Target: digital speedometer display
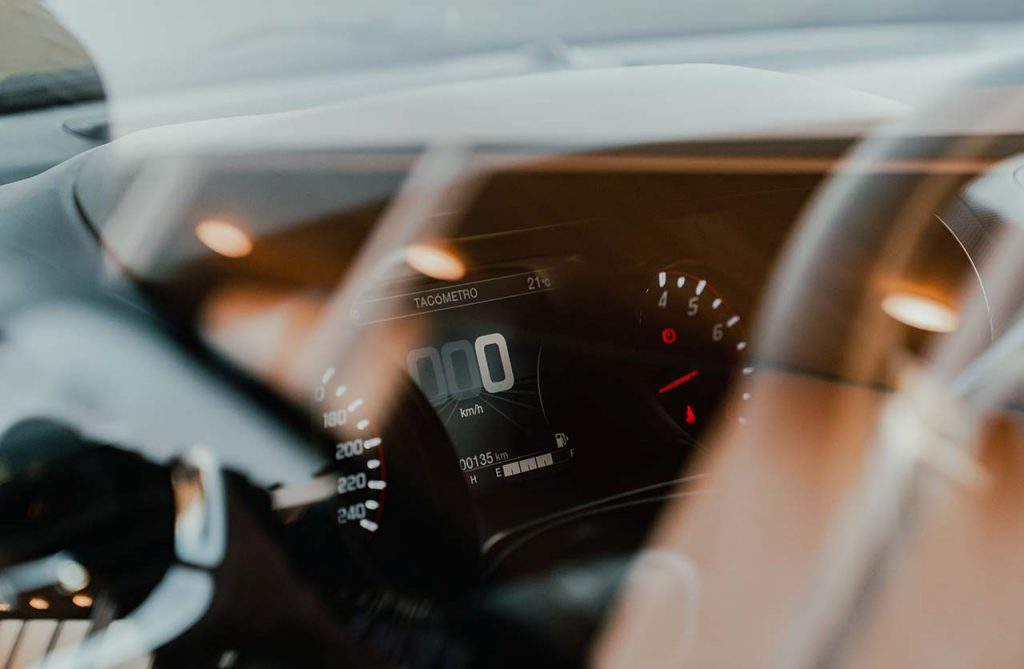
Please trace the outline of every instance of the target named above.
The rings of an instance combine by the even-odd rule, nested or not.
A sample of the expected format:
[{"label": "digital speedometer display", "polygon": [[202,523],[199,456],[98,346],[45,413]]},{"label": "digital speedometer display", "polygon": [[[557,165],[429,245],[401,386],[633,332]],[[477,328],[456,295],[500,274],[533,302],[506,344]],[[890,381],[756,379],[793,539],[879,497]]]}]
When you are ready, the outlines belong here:
[{"label": "digital speedometer display", "polygon": [[452,440],[461,469],[470,488],[478,490],[542,474],[574,458],[568,435],[549,423],[544,404],[542,380],[543,344],[537,339],[538,323],[550,317],[549,293],[558,289],[557,273],[550,269],[487,273],[459,283],[427,284],[394,283],[367,294],[352,308],[351,319],[367,330],[403,327],[403,323],[415,321],[418,326],[414,344],[389,352],[430,402]]}]

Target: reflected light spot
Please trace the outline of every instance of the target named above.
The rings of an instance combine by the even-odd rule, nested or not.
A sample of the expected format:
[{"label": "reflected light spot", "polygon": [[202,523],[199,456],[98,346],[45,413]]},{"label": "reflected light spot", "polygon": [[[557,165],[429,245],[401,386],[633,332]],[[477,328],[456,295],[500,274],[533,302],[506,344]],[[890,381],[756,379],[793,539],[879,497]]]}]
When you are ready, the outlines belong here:
[{"label": "reflected light spot", "polygon": [[959,317],[956,311],[951,307],[931,298],[902,292],[894,292],[884,298],[881,305],[886,314],[905,325],[932,332],[947,333],[954,331],[959,323]]},{"label": "reflected light spot", "polygon": [[405,258],[408,265],[417,271],[431,278],[450,281],[464,278],[466,271],[466,267],[462,260],[452,252],[442,247],[428,244],[413,244],[406,249]]},{"label": "reflected light spot", "polygon": [[57,579],[60,586],[65,592],[70,593],[79,591],[85,588],[89,582],[89,574],[80,564],[73,560],[68,559],[62,561],[57,570]]},{"label": "reflected light spot", "polygon": [[195,231],[196,235],[202,243],[215,252],[221,255],[232,258],[240,258],[250,254],[253,247],[252,241],[247,233],[234,224],[224,221],[210,219],[200,222],[196,227]]},{"label": "reflected light spot", "polygon": [[12,610],[12,606],[10,603],[6,602],[0,602],[0,612],[8,612]]},{"label": "reflected light spot", "polygon": [[76,606],[82,608],[88,608],[92,606],[94,599],[89,595],[81,593],[72,596],[72,603]]},{"label": "reflected light spot", "polygon": [[39,597],[32,597],[28,602],[29,606],[34,609],[40,611],[49,609],[50,605],[49,601],[43,598]]}]

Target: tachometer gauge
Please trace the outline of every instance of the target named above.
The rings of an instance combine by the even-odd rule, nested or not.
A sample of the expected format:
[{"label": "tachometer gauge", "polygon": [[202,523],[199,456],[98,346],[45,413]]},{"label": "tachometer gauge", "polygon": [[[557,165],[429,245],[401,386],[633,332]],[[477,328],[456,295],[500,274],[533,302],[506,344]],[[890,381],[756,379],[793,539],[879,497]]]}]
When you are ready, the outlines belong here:
[{"label": "tachometer gauge", "polygon": [[313,396],[320,409],[323,429],[336,437],[333,456],[335,462],[337,503],[336,516],[339,525],[353,525],[372,535],[379,529],[387,484],[383,453],[384,449],[383,439],[365,398],[339,378],[335,367],[331,367],[324,372]]},{"label": "tachometer gauge", "polygon": [[[666,270],[658,272],[653,283],[646,290],[641,310],[640,343],[652,365],[650,369],[650,384],[657,401],[664,410],[685,432],[696,438],[722,403],[735,376],[750,374],[752,370],[747,365],[747,339],[741,315],[731,308],[725,297],[706,278],[687,272]],[[742,423],[746,420],[741,411],[735,418]],[[749,399],[749,393],[743,393],[742,399]]]}]

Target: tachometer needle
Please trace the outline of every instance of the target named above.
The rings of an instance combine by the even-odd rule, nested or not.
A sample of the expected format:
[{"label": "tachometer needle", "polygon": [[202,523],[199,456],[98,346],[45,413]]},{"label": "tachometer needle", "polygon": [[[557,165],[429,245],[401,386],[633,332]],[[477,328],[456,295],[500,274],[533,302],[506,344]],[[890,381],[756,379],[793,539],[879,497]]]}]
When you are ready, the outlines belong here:
[{"label": "tachometer needle", "polygon": [[682,376],[659,389],[659,393],[662,394],[674,389],[694,378],[698,373],[697,369]]}]

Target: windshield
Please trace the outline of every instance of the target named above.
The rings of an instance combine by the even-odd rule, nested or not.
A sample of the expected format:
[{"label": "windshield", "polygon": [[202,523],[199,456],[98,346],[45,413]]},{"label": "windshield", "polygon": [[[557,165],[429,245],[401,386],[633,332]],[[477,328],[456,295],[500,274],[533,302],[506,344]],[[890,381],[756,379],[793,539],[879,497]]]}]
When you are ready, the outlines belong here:
[{"label": "windshield", "polygon": [[[878,58],[887,53],[921,50],[974,48],[987,43],[986,31],[1000,33],[999,41],[1017,44],[1017,19],[1024,19],[1024,5],[1014,0],[984,0],[969,3],[950,0],[872,0],[850,3],[816,0],[784,0],[767,4],[753,0],[694,0],[671,4],[660,0],[540,2],[499,2],[392,0],[330,3],[319,0],[293,0],[288,3],[244,0],[178,0],[172,3],[146,3],[135,0],[50,0],[48,6],[88,49],[103,78],[116,134],[156,125],[230,115],[262,113],[323,104],[414,84],[518,75],[539,69],[709,62],[765,67],[762,54],[785,52],[807,65],[836,58],[836,51],[845,50],[847,57]],[[787,31],[844,30],[796,40]],[[743,43],[723,54],[719,40],[734,39]],[[769,45],[749,37],[763,34]],[[871,32],[866,41],[860,30]]]},{"label": "windshield", "polygon": [[346,3],[333,12],[334,18],[349,29],[383,27],[423,32],[430,29],[447,28],[449,35],[459,33],[455,43],[464,47],[514,43],[546,36],[557,36],[568,41],[688,35],[701,33],[896,22],[986,21],[1024,18],[1024,6],[1016,0],[979,0],[973,3],[954,0],[866,0],[854,2],[836,2],[832,0],[785,0],[767,3],[756,0],[689,0],[675,3],[658,0],[602,1],[572,0],[556,3],[539,0],[511,3],[462,1],[439,3],[399,0],[390,2],[368,2]]},{"label": "windshield", "polygon": [[[515,2],[388,0],[381,2],[322,3],[315,0],[297,0],[290,3],[184,0],[174,3],[140,3],[129,0],[54,0],[52,5],[76,25],[93,15],[93,21],[127,47],[140,38],[124,32],[125,25],[160,25],[166,34],[188,30],[197,41],[240,48],[236,40],[281,41],[298,32],[310,39],[330,39],[333,53],[346,52],[350,65],[384,59],[409,58],[426,48],[450,52],[501,47],[553,37],[568,41],[609,40],[692,35],[704,33],[884,23],[990,21],[1024,18],[1024,5],[1017,0],[865,0],[851,3],[828,0],[784,0],[768,3],[757,0],[689,0],[675,3],[652,0],[609,1],[571,0],[555,3],[542,0]],[[117,23],[105,19],[113,14],[122,17]],[[396,35],[404,37],[404,41],[383,40]],[[167,39],[151,44],[159,49]],[[223,14],[225,21],[209,20]]]}]

